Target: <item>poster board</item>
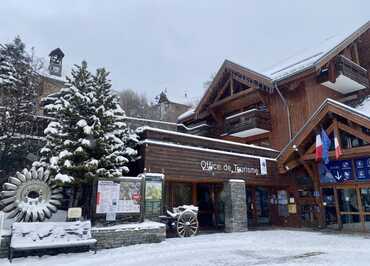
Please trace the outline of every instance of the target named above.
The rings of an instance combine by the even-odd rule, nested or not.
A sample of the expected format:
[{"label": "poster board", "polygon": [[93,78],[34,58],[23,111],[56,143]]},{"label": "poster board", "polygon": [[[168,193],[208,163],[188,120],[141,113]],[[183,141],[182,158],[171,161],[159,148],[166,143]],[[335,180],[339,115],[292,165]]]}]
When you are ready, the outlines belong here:
[{"label": "poster board", "polygon": [[162,214],[163,200],[163,194],[164,174],[146,173],[144,176],[144,187],[145,185],[144,194],[144,202],[145,200],[144,209],[144,218],[152,220],[158,220],[160,215]]},{"label": "poster board", "polygon": [[143,180],[142,177],[122,177],[112,180],[99,180],[97,183],[96,206],[96,213],[100,218],[104,215],[106,221],[124,220],[127,218],[137,220],[137,217],[142,215],[142,184]]},{"label": "poster board", "polygon": [[140,178],[122,178],[119,183],[120,187],[119,197],[118,202],[118,206],[117,213],[138,213],[138,215],[141,211],[142,187],[142,179]]},{"label": "poster board", "polygon": [[288,210],[289,214],[296,214],[297,212],[297,205],[295,204],[289,204],[288,206]]},{"label": "poster board", "polygon": [[119,196],[119,184],[115,183],[112,181],[101,180],[99,181],[98,182],[97,194],[96,207],[96,213],[99,214],[109,213],[113,213],[117,211]]}]

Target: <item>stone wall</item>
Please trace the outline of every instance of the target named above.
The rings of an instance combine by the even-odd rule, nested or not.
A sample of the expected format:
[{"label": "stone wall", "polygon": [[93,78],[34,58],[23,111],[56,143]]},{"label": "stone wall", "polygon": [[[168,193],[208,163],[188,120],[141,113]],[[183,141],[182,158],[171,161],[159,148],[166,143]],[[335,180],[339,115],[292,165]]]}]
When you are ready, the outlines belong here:
[{"label": "stone wall", "polygon": [[119,247],[138,244],[149,243],[158,243],[164,241],[166,237],[166,229],[164,224],[153,222],[145,222],[141,224],[136,224],[120,225],[111,227],[101,228],[92,228],[92,234],[93,238],[97,239],[97,248],[100,249],[114,248]]},{"label": "stone wall", "polygon": [[247,214],[246,197],[245,182],[242,180],[234,180],[230,179],[224,183],[225,201],[225,232],[240,232],[247,231]]}]

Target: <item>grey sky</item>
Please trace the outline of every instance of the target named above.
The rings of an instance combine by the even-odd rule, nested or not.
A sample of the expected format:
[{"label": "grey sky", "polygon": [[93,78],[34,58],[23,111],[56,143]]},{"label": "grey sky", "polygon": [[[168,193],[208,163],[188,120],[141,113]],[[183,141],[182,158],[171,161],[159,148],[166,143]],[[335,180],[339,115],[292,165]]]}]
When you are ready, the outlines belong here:
[{"label": "grey sky", "polygon": [[299,1],[259,0],[224,1],[210,0],[181,0],[142,1],[138,0],[110,1],[65,0],[61,1],[15,0],[2,0],[0,4],[0,42],[7,42],[19,34],[29,47],[36,46],[37,56],[46,56],[53,48],[60,47],[66,54],[65,63],[68,68],[86,58],[92,70],[103,65],[110,71],[114,89],[131,88],[146,94],[150,99],[166,87],[170,97],[175,100],[184,101],[185,91],[192,98],[200,97],[203,92],[203,83],[217,70],[225,58],[256,70],[264,70],[292,54],[338,32],[359,26],[370,19],[370,1],[314,0]]}]

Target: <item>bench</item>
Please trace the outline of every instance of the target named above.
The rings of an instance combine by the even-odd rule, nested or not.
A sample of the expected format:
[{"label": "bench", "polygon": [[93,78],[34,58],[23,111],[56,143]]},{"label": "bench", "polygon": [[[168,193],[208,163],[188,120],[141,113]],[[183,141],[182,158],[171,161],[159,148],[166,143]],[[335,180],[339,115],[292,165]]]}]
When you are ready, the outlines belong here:
[{"label": "bench", "polygon": [[92,238],[91,233],[91,225],[90,221],[76,222],[45,222],[23,223],[13,223],[11,229],[11,242],[9,248],[9,261],[12,262],[13,256],[15,251],[21,251],[38,250],[62,248],[87,246],[96,253],[96,244],[97,240]]}]

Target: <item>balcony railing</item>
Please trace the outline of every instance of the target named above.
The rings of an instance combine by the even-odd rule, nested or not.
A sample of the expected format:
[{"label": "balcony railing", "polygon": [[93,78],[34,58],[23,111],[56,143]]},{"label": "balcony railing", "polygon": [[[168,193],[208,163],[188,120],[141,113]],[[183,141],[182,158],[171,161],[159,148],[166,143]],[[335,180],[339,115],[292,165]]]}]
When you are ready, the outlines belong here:
[{"label": "balcony railing", "polygon": [[367,89],[369,86],[369,84],[368,71],[364,68],[347,58],[341,55],[340,54],[337,58],[336,66],[337,70],[338,73],[343,75],[360,84],[366,87]]},{"label": "balcony railing", "polygon": [[241,132],[244,132],[244,136],[250,136],[268,132],[271,131],[271,119],[270,114],[268,111],[256,109],[252,109],[226,118],[225,121],[224,133],[230,135],[243,136]]}]

